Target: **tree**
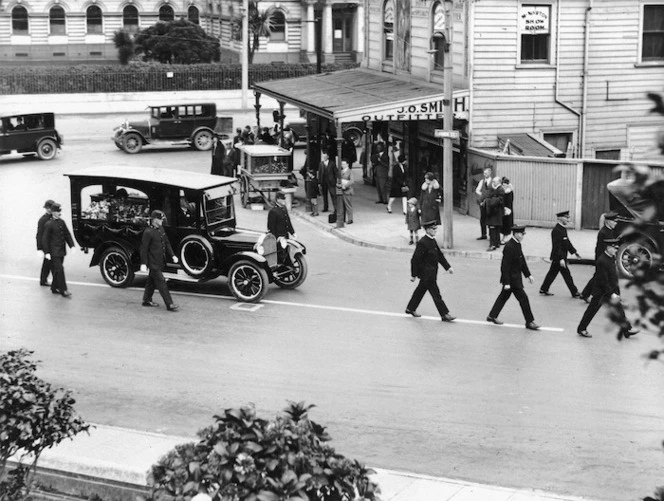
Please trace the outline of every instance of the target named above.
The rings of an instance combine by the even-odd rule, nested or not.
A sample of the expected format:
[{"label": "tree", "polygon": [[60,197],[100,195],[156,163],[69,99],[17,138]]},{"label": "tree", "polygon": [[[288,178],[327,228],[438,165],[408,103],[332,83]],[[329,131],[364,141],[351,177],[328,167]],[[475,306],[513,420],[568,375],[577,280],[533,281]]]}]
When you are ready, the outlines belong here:
[{"label": "tree", "polygon": [[119,60],[122,65],[127,65],[134,55],[135,53],[135,49],[134,42],[130,34],[124,30],[119,30],[114,32],[113,37],[114,46],[118,49],[118,56]]},{"label": "tree", "polygon": [[[273,10],[267,10],[260,11],[258,8],[258,0],[249,0],[248,16],[249,32],[249,49],[248,54],[249,64],[253,64],[253,59],[255,52],[259,50],[260,42],[260,37],[269,37],[272,31],[273,23]],[[232,28],[233,38],[238,41],[242,41],[242,15],[237,15],[232,22]]]},{"label": "tree", "polygon": [[[38,461],[43,451],[83,431],[88,431],[89,427],[74,410],[75,401],[72,397],[71,391],[60,388],[55,388],[35,375],[37,364],[30,359],[33,352],[23,349],[0,354],[0,501],[12,501],[24,499],[29,495]],[[18,466],[11,471],[7,467],[8,459],[13,456],[18,457]]]},{"label": "tree", "polygon": [[157,61],[161,63],[184,64],[209,63],[213,61],[219,61],[220,51],[218,39],[209,35],[199,26],[184,19],[167,22],[159,22],[154,25],[139,31],[134,39],[135,51],[145,61]]}]

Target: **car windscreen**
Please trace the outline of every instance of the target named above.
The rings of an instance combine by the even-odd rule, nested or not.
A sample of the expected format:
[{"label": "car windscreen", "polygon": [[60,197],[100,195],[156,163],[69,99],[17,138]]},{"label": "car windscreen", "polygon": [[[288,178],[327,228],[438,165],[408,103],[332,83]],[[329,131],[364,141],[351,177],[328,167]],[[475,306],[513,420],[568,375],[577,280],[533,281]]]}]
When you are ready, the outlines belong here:
[{"label": "car windscreen", "polygon": [[233,200],[233,195],[235,191],[232,184],[218,187],[205,190],[204,195],[204,205],[206,222],[209,229],[221,226],[235,218]]}]

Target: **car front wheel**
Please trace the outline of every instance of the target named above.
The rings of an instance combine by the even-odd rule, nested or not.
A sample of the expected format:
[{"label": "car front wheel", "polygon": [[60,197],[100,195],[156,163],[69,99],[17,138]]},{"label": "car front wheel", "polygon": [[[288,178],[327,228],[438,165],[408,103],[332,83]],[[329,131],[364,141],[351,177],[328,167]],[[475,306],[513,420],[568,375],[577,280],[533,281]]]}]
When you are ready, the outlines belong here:
[{"label": "car front wheel", "polygon": [[51,139],[43,139],[38,145],[37,149],[37,153],[38,157],[42,160],[49,160],[53,159],[56,155],[57,151],[57,146],[55,142]]},{"label": "car front wheel", "polygon": [[652,246],[644,239],[638,239],[633,241],[623,243],[619,248],[617,255],[617,264],[620,275],[625,278],[632,278],[637,270],[641,269],[645,270],[649,268],[653,265],[654,257],[654,252]]},{"label": "car front wheel", "polygon": [[278,273],[275,273],[274,282],[280,287],[286,289],[293,289],[299,287],[306,279],[308,271],[307,259],[301,254],[296,255],[292,266],[283,266],[278,269]]},{"label": "car front wheel", "polygon": [[139,152],[142,148],[142,140],[140,136],[136,133],[128,133],[124,135],[122,140],[122,144],[124,151],[130,154],[134,154]]},{"label": "car front wheel", "polygon": [[233,264],[230,269],[228,277],[230,290],[233,295],[238,301],[247,302],[258,302],[264,297],[267,291],[268,283],[268,277],[266,271],[257,264],[248,260],[241,260]]},{"label": "car front wheel", "polygon": [[130,286],[134,278],[134,272],[128,256],[124,250],[119,247],[114,247],[107,248],[103,253],[100,262],[100,270],[103,278],[111,287],[122,288]]},{"label": "car front wheel", "polygon": [[209,151],[212,147],[212,135],[210,131],[206,130],[202,130],[197,132],[194,136],[193,140],[193,144],[194,148],[200,151]]}]

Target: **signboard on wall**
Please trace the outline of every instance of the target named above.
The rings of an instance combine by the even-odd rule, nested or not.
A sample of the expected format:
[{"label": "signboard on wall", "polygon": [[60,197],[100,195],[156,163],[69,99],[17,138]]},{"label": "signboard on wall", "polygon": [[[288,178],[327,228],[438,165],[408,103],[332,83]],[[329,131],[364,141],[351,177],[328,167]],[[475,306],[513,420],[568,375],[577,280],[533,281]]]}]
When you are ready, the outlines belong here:
[{"label": "signboard on wall", "polygon": [[520,33],[535,35],[550,33],[550,6],[540,5],[521,6],[519,25],[520,24]]}]

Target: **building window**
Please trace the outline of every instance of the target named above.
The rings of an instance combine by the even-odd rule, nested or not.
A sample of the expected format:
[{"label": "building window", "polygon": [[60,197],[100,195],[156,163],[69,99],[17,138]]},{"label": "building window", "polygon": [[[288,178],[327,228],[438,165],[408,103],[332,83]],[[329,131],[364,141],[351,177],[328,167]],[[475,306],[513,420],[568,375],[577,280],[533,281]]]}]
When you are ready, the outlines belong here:
[{"label": "building window", "polygon": [[394,53],[394,0],[385,0],[383,11],[383,24],[384,58],[386,60],[392,60]]},{"label": "building window", "polygon": [[128,32],[133,33],[138,31],[139,25],[139,15],[138,10],[135,6],[131,5],[126,5],[123,10],[123,29]]},{"label": "building window", "polygon": [[565,154],[567,154],[572,144],[573,138],[573,133],[544,133],[543,136],[544,141],[553,146]]},{"label": "building window", "polygon": [[612,150],[596,150],[595,154],[595,158],[601,160],[621,160],[621,149],[614,149]]},{"label": "building window", "polygon": [[22,6],[17,6],[12,9],[12,33],[16,35],[27,35],[29,26],[28,21],[28,13],[26,8]]},{"label": "building window", "polygon": [[173,8],[169,5],[164,5],[160,7],[159,12],[159,21],[168,22],[173,21],[174,19],[174,13]]},{"label": "building window", "polygon": [[283,12],[278,10],[272,11],[271,17],[270,40],[278,42],[286,40],[286,24],[285,17]]},{"label": "building window", "polygon": [[192,5],[193,6],[189,6],[188,11],[188,19],[191,23],[196,24],[200,24],[199,15],[199,11],[197,7]]},{"label": "building window", "polygon": [[49,12],[49,21],[50,35],[66,35],[65,14],[63,7],[58,6],[53,6]]},{"label": "building window", "polygon": [[103,34],[102,16],[102,12],[100,6],[92,5],[87,8],[86,12],[87,34]]},{"label": "building window", "polygon": [[642,61],[660,61],[664,60],[664,5],[644,5],[643,18],[642,51]]},{"label": "building window", "polygon": [[433,7],[432,12],[432,39],[433,63],[435,71],[442,71],[444,67],[445,49],[445,38],[444,34],[445,26],[445,16],[444,7],[442,2],[436,2]]},{"label": "building window", "polygon": [[550,20],[551,10],[551,5],[522,5],[520,15],[521,53],[521,63],[549,63],[550,59],[551,33],[551,24]]}]

